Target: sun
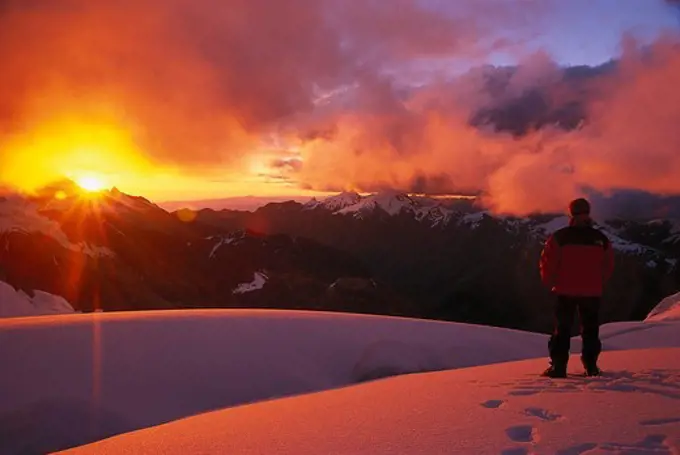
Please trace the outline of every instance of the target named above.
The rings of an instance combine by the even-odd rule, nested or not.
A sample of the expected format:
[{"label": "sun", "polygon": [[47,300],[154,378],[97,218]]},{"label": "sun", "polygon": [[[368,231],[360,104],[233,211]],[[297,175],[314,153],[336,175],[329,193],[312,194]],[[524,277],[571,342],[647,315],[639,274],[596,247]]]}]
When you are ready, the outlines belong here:
[{"label": "sun", "polygon": [[87,192],[98,192],[102,191],[106,189],[107,185],[104,178],[100,176],[94,175],[87,175],[79,177],[75,180],[77,185],[81,188]]}]

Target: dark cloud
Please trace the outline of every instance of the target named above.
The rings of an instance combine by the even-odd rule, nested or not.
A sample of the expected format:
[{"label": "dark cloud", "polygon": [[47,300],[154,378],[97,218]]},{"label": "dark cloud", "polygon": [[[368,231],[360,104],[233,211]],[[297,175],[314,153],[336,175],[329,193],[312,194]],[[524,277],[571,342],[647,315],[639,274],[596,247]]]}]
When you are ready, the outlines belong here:
[{"label": "dark cloud", "polygon": [[588,195],[591,200],[594,210],[598,217],[605,219],[636,219],[640,220],[663,219],[680,219],[680,195],[671,195],[665,196],[638,190],[627,190],[623,189],[605,194],[593,192]]}]

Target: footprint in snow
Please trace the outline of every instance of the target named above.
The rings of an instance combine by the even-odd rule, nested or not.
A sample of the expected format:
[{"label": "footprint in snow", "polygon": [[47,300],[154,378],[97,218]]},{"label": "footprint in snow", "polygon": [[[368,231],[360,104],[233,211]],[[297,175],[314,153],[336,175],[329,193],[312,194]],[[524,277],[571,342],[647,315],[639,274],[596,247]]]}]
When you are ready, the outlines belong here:
[{"label": "footprint in snow", "polygon": [[511,440],[515,442],[534,443],[538,442],[539,439],[538,430],[534,427],[530,425],[520,425],[506,428],[506,433]]},{"label": "footprint in snow", "polygon": [[481,406],[491,409],[496,409],[500,407],[505,404],[505,400],[489,400],[481,404]]}]

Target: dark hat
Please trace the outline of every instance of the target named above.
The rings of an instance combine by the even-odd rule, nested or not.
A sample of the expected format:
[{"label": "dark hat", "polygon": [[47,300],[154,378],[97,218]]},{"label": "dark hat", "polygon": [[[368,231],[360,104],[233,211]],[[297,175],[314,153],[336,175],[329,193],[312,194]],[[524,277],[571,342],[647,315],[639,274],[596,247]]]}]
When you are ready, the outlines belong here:
[{"label": "dark hat", "polygon": [[591,209],[590,204],[585,198],[579,198],[572,201],[569,205],[569,212],[572,217],[580,215],[589,215]]}]

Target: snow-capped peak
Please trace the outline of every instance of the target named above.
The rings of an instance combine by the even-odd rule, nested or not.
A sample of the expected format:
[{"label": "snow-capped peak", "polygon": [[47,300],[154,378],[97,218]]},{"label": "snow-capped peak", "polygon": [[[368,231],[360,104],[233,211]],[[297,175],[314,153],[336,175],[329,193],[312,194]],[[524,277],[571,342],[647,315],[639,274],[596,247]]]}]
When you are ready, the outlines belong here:
[{"label": "snow-capped peak", "polygon": [[108,199],[126,207],[130,209],[139,211],[151,209],[161,209],[157,205],[145,198],[140,196],[132,196],[122,192],[115,187],[114,187],[105,195]]},{"label": "snow-capped peak", "polygon": [[25,233],[40,233],[52,238],[64,247],[72,251],[78,251],[90,256],[104,257],[115,255],[112,251],[106,247],[91,245],[84,242],[74,243],[70,240],[57,222],[45,216],[40,212],[37,204],[33,201],[19,195],[0,197],[0,233],[20,232]]},{"label": "snow-capped peak", "polygon": [[392,216],[402,213],[411,213],[417,221],[429,222],[434,226],[447,223],[455,212],[442,206],[440,202],[435,199],[417,196],[411,196],[405,193],[390,190],[386,190],[366,196],[362,196],[354,192],[344,192],[320,201],[314,199],[306,204],[307,209],[323,208],[337,215],[351,215],[358,219],[373,213],[378,209]]},{"label": "snow-capped peak", "polygon": [[371,212],[377,208],[379,208],[391,215],[396,215],[404,211],[414,211],[420,207],[420,204],[406,194],[390,191],[383,191],[363,198],[357,203],[337,211],[338,214],[344,214],[366,212]]},{"label": "snow-capped peak", "polygon": [[[605,223],[595,223],[595,227],[601,230],[607,237],[610,241],[612,245],[616,250],[631,254],[643,254],[651,251],[651,249],[642,245],[624,239],[615,233],[615,229]],[[549,235],[560,229],[569,225],[569,217],[565,216],[558,216],[550,221],[539,225],[534,228],[534,231],[542,234]]]},{"label": "snow-capped peak", "polygon": [[342,192],[342,193],[326,198],[321,201],[314,199],[305,204],[305,208],[310,209],[321,208],[335,212],[342,209],[358,204],[363,199],[357,192]]},{"label": "snow-capped peak", "polygon": [[540,224],[535,227],[535,231],[540,231],[546,235],[550,235],[554,233],[560,229],[569,226],[569,216],[557,216],[550,221]]},{"label": "snow-capped peak", "polygon": [[118,214],[122,212],[147,212],[156,210],[161,211],[160,207],[143,197],[139,196],[133,196],[122,192],[114,186],[111,190],[102,190],[91,196],[83,193],[82,189],[75,183],[66,179],[44,186],[25,198],[37,206],[38,211],[57,211],[64,212],[74,210],[89,212]]}]

